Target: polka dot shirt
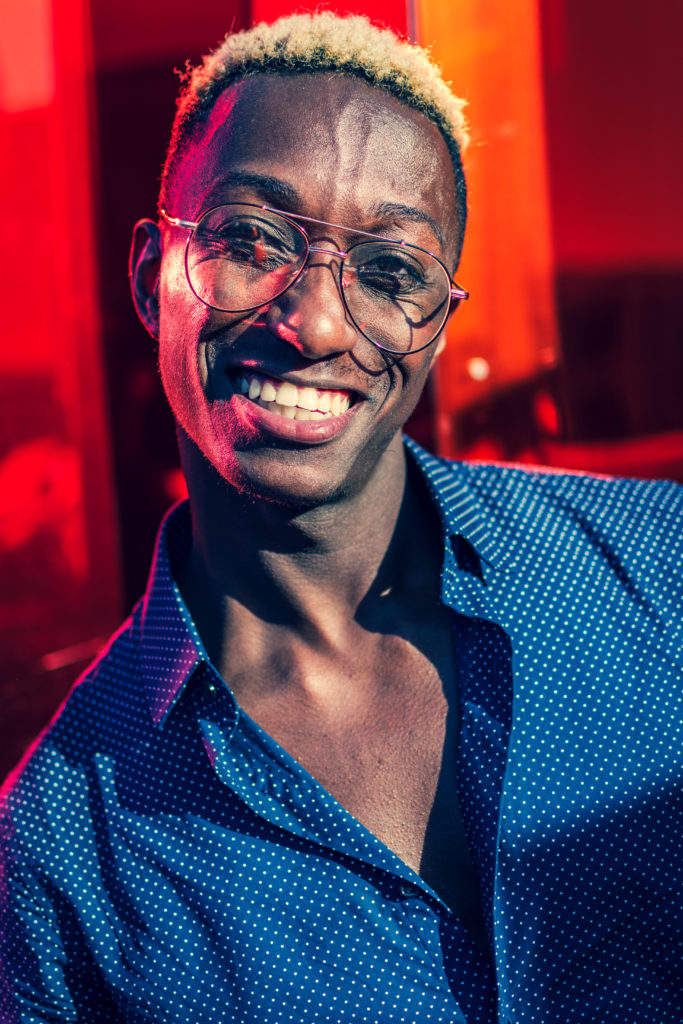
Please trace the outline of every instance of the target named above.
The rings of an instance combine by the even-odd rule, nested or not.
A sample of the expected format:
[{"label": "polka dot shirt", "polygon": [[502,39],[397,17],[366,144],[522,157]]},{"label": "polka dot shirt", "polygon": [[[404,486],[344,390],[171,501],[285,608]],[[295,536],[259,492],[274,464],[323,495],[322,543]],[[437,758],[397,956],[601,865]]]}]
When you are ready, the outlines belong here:
[{"label": "polka dot shirt", "polygon": [[485,954],[434,891],[353,817],[241,709],[210,663],[172,575],[171,565],[189,549],[190,523],[186,504],[174,509],[162,526],[146,596],[75,689],[4,793],[0,1021],[100,1024],[556,1024],[682,1024],[682,802],[683,582],[681,573],[683,489],[667,482],[630,481],[438,460],[407,441],[440,513],[444,530],[443,602],[452,609],[461,722],[457,753],[458,797],[481,892],[491,949]]}]

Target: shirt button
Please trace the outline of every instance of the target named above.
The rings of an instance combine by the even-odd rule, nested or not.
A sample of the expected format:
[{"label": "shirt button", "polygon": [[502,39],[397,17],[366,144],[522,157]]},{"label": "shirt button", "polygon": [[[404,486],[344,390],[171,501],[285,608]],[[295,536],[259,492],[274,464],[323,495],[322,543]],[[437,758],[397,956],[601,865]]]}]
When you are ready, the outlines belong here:
[{"label": "shirt button", "polygon": [[404,898],[414,897],[417,895],[416,891],[414,887],[408,883],[404,882],[400,884],[399,889],[400,896]]}]

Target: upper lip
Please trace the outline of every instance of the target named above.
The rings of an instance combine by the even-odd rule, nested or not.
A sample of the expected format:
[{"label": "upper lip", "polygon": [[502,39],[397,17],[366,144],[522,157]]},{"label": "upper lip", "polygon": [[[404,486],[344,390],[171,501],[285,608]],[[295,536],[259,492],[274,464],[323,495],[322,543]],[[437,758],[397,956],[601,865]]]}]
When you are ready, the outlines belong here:
[{"label": "upper lip", "polygon": [[361,394],[358,390],[341,381],[332,379],[328,377],[319,377],[315,379],[309,379],[296,371],[282,371],[262,364],[255,360],[241,360],[234,362],[226,362],[221,368],[222,372],[247,375],[251,374],[289,383],[298,388],[313,388],[319,390],[327,390],[344,392],[355,397]]}]

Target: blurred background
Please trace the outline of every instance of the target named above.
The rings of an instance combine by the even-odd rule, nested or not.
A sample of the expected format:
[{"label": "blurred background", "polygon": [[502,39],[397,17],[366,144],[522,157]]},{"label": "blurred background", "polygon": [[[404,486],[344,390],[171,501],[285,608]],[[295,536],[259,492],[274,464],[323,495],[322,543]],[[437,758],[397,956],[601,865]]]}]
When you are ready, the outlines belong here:
[{"label": "blurred background", "polygon": [[[126,269],[131,228],[138,217],[155,214],[158,181],[179,84],[174,70],[196,61],[226,33],[306,7],[260,0],[0,0],[0,181],[2,240],[0,283],[0,708],[0,777],[8,771],[63,698],[69,686],[130,609],[145,585],[157,525],[166,507],[183,495],[172,421],[161,392],[154,345],[137,322],[129,296]],[[473,140],[466,159],[472,213],[458,280],[473,296],[452,319],[447,351],[408,429],[418,440],[442,454],[683,481],[683,134],[681,130],[683,5],[656,0],[411,0],[406,4],[370,0],[360,4],[321,3],[341,13],[365,13],[430,47],[456,91],[468,99]]]}]

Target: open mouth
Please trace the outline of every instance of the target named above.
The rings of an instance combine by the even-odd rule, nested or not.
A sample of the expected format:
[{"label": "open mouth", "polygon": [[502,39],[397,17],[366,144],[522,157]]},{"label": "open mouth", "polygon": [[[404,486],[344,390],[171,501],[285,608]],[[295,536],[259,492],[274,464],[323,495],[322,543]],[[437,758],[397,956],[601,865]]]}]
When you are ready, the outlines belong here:
[{"label": "open mouth", "polygon": [[236,374],[232,379],[235,392],[243,395],[251,401],[272,413],[288,419],[303,421],[333,419],[347,412],[352,403],[352,397],[348,391],[321,389],[310,387],[298,387],[291,383],[248,372]]}]

